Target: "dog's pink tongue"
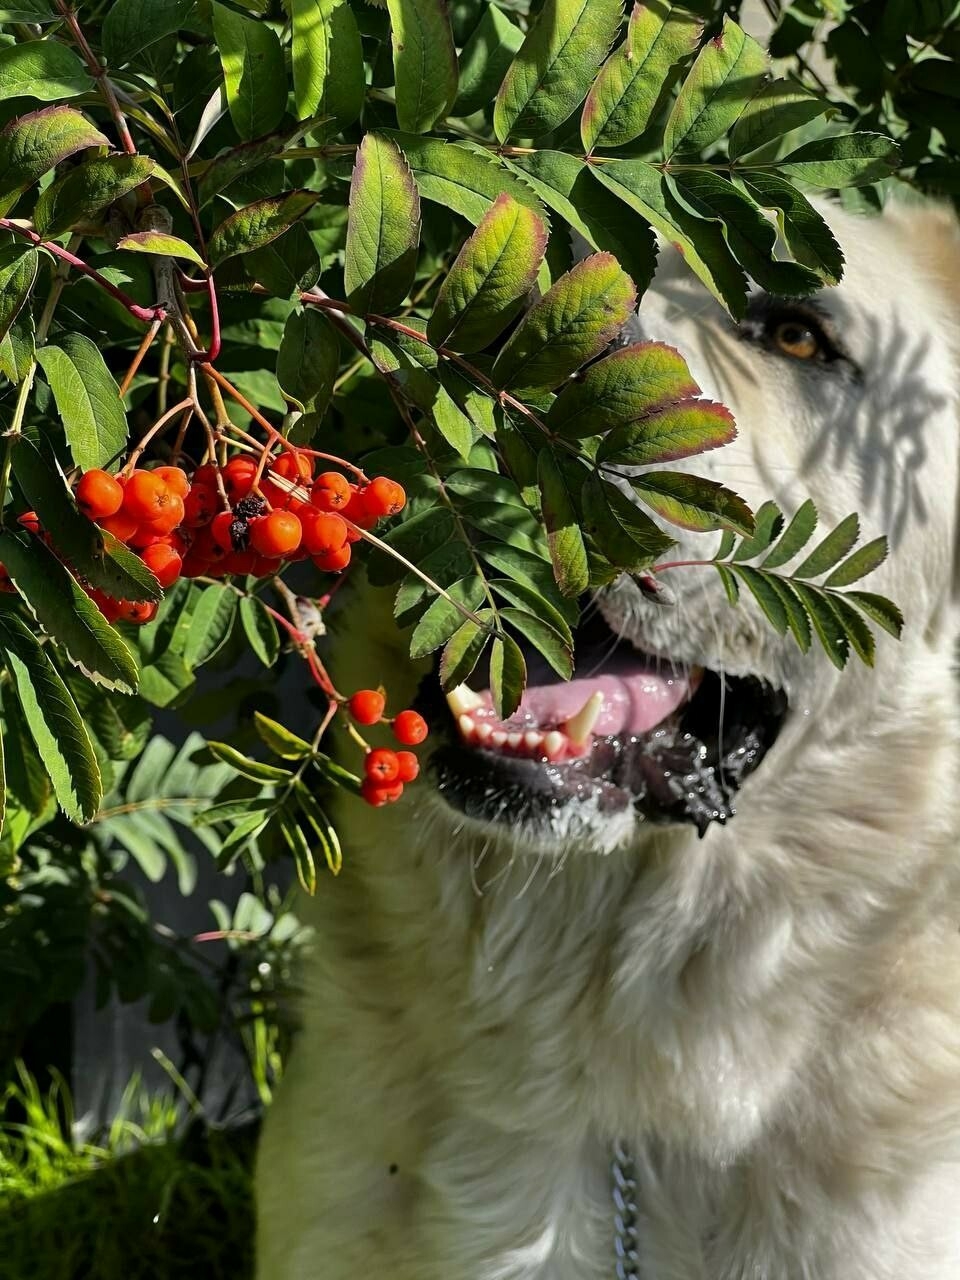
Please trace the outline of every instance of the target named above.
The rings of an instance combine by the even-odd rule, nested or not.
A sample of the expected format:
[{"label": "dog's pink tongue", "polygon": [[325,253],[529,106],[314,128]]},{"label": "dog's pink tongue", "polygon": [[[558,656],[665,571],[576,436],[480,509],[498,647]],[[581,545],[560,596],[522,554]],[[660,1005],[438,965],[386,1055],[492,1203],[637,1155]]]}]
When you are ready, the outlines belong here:
[{"label": "dog's pink tongue", "polygon": [[525,691],[518,715],[541,727],[560,725],[578,712],[592,695],[599,693],[603,696],[602,707],[593,728],[594,735],[603,736],[626,733],[640,735],[658,724],[691,696],[690,679],[682,675],[672,676],[653,671],[642,671],[634,674],[605,674],[564,683],[530,687]]}]

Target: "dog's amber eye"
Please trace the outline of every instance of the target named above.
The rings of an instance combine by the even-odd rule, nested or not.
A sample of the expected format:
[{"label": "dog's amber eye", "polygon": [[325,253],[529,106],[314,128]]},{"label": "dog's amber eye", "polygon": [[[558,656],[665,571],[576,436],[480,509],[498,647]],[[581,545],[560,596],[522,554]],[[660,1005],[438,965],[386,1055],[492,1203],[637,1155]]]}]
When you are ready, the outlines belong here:
[{"label": "dog's amber eye", "polygon": [[817,336],[811,329],[793,320],[780,323],[774,331],[773,340],[780,351],[789,357],[800,360],[811,360],[821,353],[821,344]]}]

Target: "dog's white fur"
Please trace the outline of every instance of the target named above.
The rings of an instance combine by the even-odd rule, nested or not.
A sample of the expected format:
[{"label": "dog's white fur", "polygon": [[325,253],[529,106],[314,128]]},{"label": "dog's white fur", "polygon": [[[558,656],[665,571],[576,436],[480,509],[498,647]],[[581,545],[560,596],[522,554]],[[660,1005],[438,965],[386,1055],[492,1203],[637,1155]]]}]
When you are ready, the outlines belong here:
[{"label": "dog's white fur", "polygon": [[[729,609],[711,570],[675,572],[676,608],[662,610],[620,590],[603,607],[639,644],[720,669],[763,674],[788,691],[792,709],[779,740],[740,794],[737,817],[699,840],[692,827],[637,828],[604,855],[559,839],[513,842],[509,825],[486,831],[460,823],[420,784],[399,807],[378,812],[342,805],[345,869],[304,911],[317,930],[300,1037],[265,1128],[259,1167],[259,1280],[611,1280],[614,1270],[609,1144],[624,1138],[638,1155],[642,1280],[956,1280],[960,1275],[960,947],[957,872],[958,722],[954,668],[958,469],[957,364],[944,254],[960,265],[952,230],[940,215],[913,210],[871,221],[830,214],[849,261],[843,284],[822,296],[863,380],[774,357],[741,341],[682,264],[668,253],[641,312],[647,331],[682,350],[705,391],[732,406],[741,432],[734,445],[693,462],[755,503],[772,496],[789,512],[811,495],[826,529],[856,509],[868,535],[892,534],[892,558],[865,586],[898,599],[908,620],[901,645],[881,637],[873,672],[854,662],[841,676],[817,653],[803,658],[744,605]],[[346,688],[385,681],[401,701],[416,679],[372,592],[341,623],[360,643],[339,645]],[[704,555],[703,537],[682,539],[680,554]]]}]

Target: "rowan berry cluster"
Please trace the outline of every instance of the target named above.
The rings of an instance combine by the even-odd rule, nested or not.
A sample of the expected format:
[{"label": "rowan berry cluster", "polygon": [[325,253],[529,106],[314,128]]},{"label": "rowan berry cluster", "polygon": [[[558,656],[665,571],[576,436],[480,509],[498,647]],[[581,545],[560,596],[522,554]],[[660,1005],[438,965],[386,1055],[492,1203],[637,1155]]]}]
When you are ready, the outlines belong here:
[{"label": "rowan berry cluster", "polygon": [[[264,466],[262,459],[249,455],[235,456],[222,465],[206,462],[189,475],[179,466],[162,466],[112,474],[96,468],[80,476],[75,492],[79,508],[103,528],[136,551],[164,589],[181,577],[274,576],[285,563],[309,558],[323,572],[341,572],[351,563],[352,545],[381,519],[401,511],[406,501],[403,487],[384,476],[363,485],[350,482],[338,471],[327,471],[315,477],[312,457],[290,448]],[[156,605],[114,600],[96,589],[90,595],[108,621],[148,622],[156,613]]]},{"label": "rowan berry cluster", "polygon": [[[415,754],[408,750],[397,751],[390,748],[374,748],[367,752],[364,762],[364,777],[361,784],[361,795],[371,806],[378,807],[394,802],[402,796],[404,784],[413,781],[419,774],[419,762]],[[385,697],[379,690],[363,689],[353,694],[347,703],[348,712],[357,723],[368,726],[384,721]],[[411,708],[400,712],[389,721],[395,738],[403,746],[420,745],[428,735],[428,726],[422,716]]]}]

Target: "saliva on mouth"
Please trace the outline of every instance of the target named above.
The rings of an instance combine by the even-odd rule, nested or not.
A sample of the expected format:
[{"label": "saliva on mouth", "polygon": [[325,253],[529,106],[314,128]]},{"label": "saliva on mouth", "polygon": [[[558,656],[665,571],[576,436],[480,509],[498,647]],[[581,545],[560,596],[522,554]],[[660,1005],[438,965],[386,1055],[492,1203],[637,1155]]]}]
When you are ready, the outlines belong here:
[{"label": "saliva on mouth", "polygon": [[445,724],[447,744],[434,753],[432,765],[441,796],[455,809],[480,822],[522,823],[580,806],[599,819],[632,813],[634,821],[658,824],[691,823],[702,837],[713,822],[726,823],[735,813],[735,795],[775,741],[787,710],[786,696],[757,677],[730,677],[704,668],[675,665],[666,657],[645,653],[615,635],[597,610],[590,610],[574,635],[577,667],[573,680],[564,682],[530,644],[523,645],[529,678],[519,709],[505,722],[496,716],[486,674],[480,667],[468,681],[447,695],[443,708],[436,675],[424,683],[423,702],[434,725]]}]

